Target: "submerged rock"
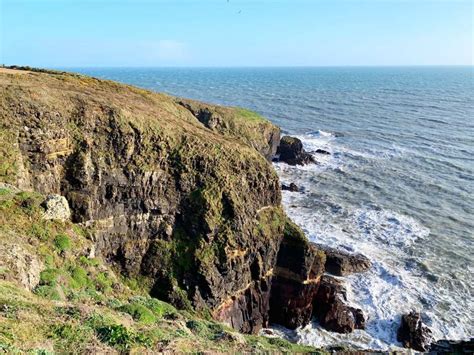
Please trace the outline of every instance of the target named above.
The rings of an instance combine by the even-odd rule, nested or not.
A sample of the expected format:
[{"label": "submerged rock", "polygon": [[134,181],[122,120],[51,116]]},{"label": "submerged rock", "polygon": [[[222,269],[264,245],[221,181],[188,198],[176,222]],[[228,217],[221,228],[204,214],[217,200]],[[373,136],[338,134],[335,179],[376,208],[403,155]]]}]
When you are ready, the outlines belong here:
[{"label": "submerged rock", "polygon": [[412,311],[411,312],[402,316],[401,323],[397,333],[397,340],[402,343],[405,348],[411,348],[415,350],[424,352],[428,350],[430,344],[433,339],[431,330],[422,321],[420,312]]},{"label": "submerged rock", "polygon": [[324,275],[321,279],[318,291],[313,300],[313,305],[314,313],[323,327],[328,330],[340,333],[349,333],[356,329],[365,329],[365,318],[362,311],[347,304],[346,289],[341,281],[329,275]]},{"label": "submerged rock", "polygon": [[280,145],[279,145],[277,150],[277,154],[279,154],[279,161],[284,162],[290,165],[303,165],[311,163],[315,163],[313,156],[304,150],[301,140],[295,137],[287,136],[283,136],[280,141]]},{"label": "submerged rock", "polygon": [[295,192],[299,192],[300,189],[299,188],[296,184],[292,183],[291,183],[288,185],[282,184],[282,190],[287,191]]},{"label": "submerged rock", "polygon": [[51,219],[65,221],[71,217],[71,213],[69,208],[69,204],[64,196],[56,195],[49,195],[46,199],[41,205],[44,209],[43,218],[49,220]]},{"label": "submerged rock", "polygon": [[318,247],[325,252],[326,256],[326,262],[325,266],[326,272],[330,273],[337,276],[344,276],[348,275],[352,273],[364,272],[371,268],[372,264],[370,260],[366,256],[359,254],[350,253],[340,250],[317,244],[317,248]]},{"label": "submerged rock", "polygon": [[330,155],[331,153],[329,151],[322,149],[318,149],[314,152],[318,154]]}]

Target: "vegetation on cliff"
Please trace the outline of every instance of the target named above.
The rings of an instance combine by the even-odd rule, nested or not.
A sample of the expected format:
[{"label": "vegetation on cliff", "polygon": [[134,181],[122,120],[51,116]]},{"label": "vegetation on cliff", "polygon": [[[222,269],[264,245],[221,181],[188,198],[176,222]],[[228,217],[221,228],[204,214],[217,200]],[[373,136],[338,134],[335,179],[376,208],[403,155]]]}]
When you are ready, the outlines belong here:
[{"label": "vegetation on cliff", "polygon": [[[267,159],[275,153],[279,137],[279,129],[256,114],[237,108],[226,108],[183,100],[112,82],[71,74],[30,70],[22,76],[11,72],[0,74],[0,157],[1,208],[0,249],[2,263],[0,277],[0,344],[6,350],[46,349],[50,351],[128,350],[133,349],[244,351],[259,350],[311,350],[281,340],[238,335],[235,330],[253,334],[268,323],[271,284],[280,246],[288,220],[280,206],[280,188],[278,178]],[[48,194],[59,194],[66,197],[71,209],[71,221],[44,220],[40,204]]]}]

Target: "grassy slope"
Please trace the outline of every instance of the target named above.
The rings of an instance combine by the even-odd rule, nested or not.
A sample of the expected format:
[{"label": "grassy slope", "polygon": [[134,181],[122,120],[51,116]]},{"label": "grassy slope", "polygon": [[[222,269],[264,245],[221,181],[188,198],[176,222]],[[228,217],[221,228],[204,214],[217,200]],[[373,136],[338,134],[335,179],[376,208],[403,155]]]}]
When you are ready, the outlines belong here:
[{"label": "grassy slope", "polygon": [[[210,351],[226,352],[233,351],[311,351],[315,349],[292,344],[283,340],[241,335],[201,314],[177,310],[167,303],[152,299],[146,293],[146,280],[125,279],[103,262],[100,258],[88,257],[93,244],[87,229],[69,222],[52,222],[42,220],[40,203],[45,197],[35,192],[19,191],[8,186],[0,189],[0,255],[4,255],[0,263],[0,352],[7,351],[12,353],[29,351],[42,353],[49,352],[70,353],[135,351],[187,351],[191,352]],[[50,80],[50,85],[63,89],[73,90],[79,86],[86,92],[108,100],[107,93],[114,92],[121,100],[112,103],[127,111],[127,96],[133,96],[136,122],[140,126],[139,97],[148,108],[149,101],[156,103],[157,117],[170,117],[169,122],[159,121],[160,129],[166,130],[172,140],[174,120],[179,119],[181,125],[190,130],[200,125],[177,109],[172,98],[138,89],[121,85],[80,76],[54,74],[46,78],[43,74],[29,73],[27,81],[22,81],[13,74],[1,74],[9,76],[5,82],[18,82],[22,92],[30,94],[28,85],[42,86],[43,80]],[[0,180],[5,182],[14,181],[18,172],[15,163],[19,152],[8,126],[1,126],[0,131],[1,144]],[[30,292],[18,284],[18,249],[38,260],[41,265],[40,283]],[[249,115],[246,111],[242,111],[242,119]],[[244,154],[254,154],[245,148]],[[229,136],[221,144],[228,144]],[[8,124],[8,117],[3,118]]]}]

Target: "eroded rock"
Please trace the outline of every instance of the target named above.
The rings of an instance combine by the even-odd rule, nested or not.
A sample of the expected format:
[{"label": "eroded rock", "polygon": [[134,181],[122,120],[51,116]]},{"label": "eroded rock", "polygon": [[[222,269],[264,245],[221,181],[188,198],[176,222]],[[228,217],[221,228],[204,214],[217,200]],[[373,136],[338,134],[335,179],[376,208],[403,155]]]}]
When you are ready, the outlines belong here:
[{"label": "eroded rock", "polygon": [[283,136],[280,141],[280,145],[279,145],[277,150],[277,154],[279,154],[279,161],[284,162],[290,165],[305,165],[311,163],[315,163],[314,157],[303,149],[303,145],[300,139],[295,137],[287,136]]},{"label": "eroded rock", "polygon": [[422,321],[420,312],[415,311],[411,311],[411,312],[402,316],[401,323],[397,333],[397,340],[402,343],[405,348],[411,348],[415,350],[424,352],[428,350],[430,344],[433,339],[432,335],[432,331]]}]

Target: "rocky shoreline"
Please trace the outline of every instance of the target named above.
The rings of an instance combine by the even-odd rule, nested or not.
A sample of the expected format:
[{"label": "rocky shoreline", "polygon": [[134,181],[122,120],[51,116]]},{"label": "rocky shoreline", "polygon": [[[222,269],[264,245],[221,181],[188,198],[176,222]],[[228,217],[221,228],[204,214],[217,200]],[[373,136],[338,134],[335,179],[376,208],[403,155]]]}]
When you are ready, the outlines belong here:
[{"label": "rocky shoreline", "polygon": [[[315,317],[326,330],[344,333],[365,328],[366,320],[362,310],[349,306],[342,276],[367,271],[372,263],[365,256],[346,252],[310,242],[299,227],[288,218],[281,207],[281,189],[299,192],[297,185],[282,186],[270,162],[276,160],[292,165],[317,164],[314,155],[305,151],[300,140],[289,136],[280,137],[280,129],[262,117],[250,111],[207,104],[154,93],[124,85],[71,74],[32,70],[26,75],[4,74],[0,77],[2,86],[1,114],[2,156],[1,182],[19,189],[51,196],[43,204],[45,218],[74,224],[87,229],[92,245],[86,258],[99,257],[125,277],[143,280],[141,286],[152,296],[181,309],[209,316],[242,333],[255,334],[272,323],[292,329],[306,325]],[[426,352],[427,331],[414,314],[404,319],[399,339],[405,346]],[[42,271],[39,267],[29,288],[35,290]],[[322,149],[314,154],[330,154]]]}]

